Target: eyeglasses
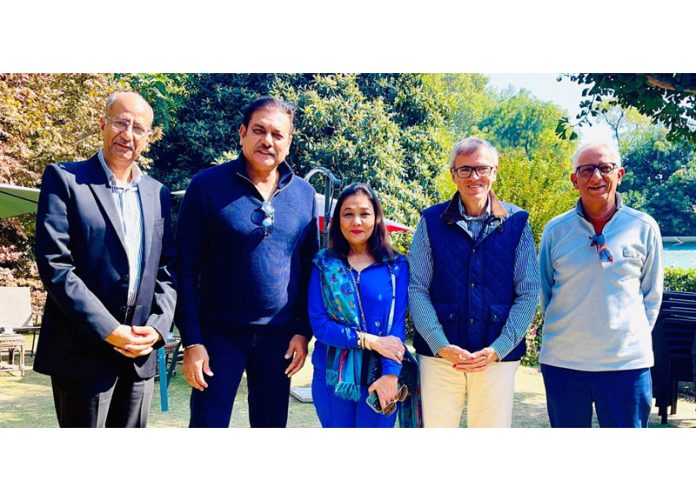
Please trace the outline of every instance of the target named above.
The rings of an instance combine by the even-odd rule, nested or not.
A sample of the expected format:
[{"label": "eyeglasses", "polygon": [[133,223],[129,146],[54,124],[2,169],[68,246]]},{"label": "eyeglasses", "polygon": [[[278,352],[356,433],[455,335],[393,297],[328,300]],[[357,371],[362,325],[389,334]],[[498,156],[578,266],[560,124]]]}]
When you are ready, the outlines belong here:
[{"label": "eyeglasses", "polygon": [[270,236],[272,232],[274,223],[274,208],[269,199],[268,201],[264,201],[260,209],[263,213],[264,217],[261,223],[261,226],[264,232],[264,237]]},{"label": "eyeglasses", "polygon": [[614,259],[612,253],[606,245],[606,239],[604,235],[600,233],[590,237],[591,243],[591,247],[596,247],[599,257],[602,262],[606,262],[613,263]]},{"label": "eyeglasses", "polygon": [[119,133],[125,131],[132,126],[132,133],[135,138],[139,139],[145,136],[150,130],[139,124],[135,123],[131,123],[130,121],[118,118],[106,117],[106,119],[110,122],[112,130]]},{"label": "eyeglasses", "polygon": [[475,166],[465,166],[467,165],[454,168],[452,170],[456,175],[456,176],[463,179],[470,178],[473,172],[475,171],[479,177],[488,177],[494,168],[494,167],[485,165]]},{"label": "eyeglasses", "polygon": [[595,169],[599,170],[600,173],[603,177],[610,174],[619,167],[614,163],[602,163],[600,164],[585,164],[577,167],[575,171],[580,177],[585,178],[590,178],[594,173]]},{"label": "eyeglasses", "polygon": [[367,405],[375,412],[386,416],[390,416],[397,410],[397,402],[404,402],[408,396],[408,388],[406,385],[402,385],[398,391],[396,400],[388,403],[386,407],[382,410],[379,399],[376,391],[372,391],[366,400]]}]

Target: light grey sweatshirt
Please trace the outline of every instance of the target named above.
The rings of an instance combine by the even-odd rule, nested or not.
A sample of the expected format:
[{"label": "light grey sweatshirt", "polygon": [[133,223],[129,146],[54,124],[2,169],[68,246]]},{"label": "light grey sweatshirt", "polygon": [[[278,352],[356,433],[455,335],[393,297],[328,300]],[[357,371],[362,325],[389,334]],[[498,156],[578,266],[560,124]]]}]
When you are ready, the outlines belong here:
[{"label": "light grey sweatshirt", "polygon": [[607,246],[613,255],[615,262],[603,262],[589,240],[595,233],[592,225],[583,215],[580,200],[574,209],[551,220],[544,229],[540,246],[541,301],[544,321],[540,363],[553,366],[586,371],[626,370],[650,367],[654,364],[651,333],[659,312],[663,288],[662,244],[659,227],[653,218],[646,214],[622,205],[621,198],[617,193],[618,210],[603,229]]}]

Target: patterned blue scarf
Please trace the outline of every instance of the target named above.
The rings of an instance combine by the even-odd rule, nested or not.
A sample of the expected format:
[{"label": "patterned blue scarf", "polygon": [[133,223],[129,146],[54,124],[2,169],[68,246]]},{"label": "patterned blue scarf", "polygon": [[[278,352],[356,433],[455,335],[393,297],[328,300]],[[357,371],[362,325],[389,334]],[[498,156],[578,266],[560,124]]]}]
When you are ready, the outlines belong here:
[{"label": "patterned blue scarf", "polygon": [[[365,330],[360,324],[360,320],[357,303],[357,293],[350,272],[345,266],[342,260],[330,249],[321,249],[314,259],[314,263],[320,271],[321,281],[321,291],[324,305],[330,318],[335,322],[345,325],[347,329]],[[338,349],[330,345],[327,349],[326,382],[329,387],[335,387],[335,395],[344,399],[355,401],[360,400],[360,382],[362,370],[362,350],[356,348],[350,349]]]}]

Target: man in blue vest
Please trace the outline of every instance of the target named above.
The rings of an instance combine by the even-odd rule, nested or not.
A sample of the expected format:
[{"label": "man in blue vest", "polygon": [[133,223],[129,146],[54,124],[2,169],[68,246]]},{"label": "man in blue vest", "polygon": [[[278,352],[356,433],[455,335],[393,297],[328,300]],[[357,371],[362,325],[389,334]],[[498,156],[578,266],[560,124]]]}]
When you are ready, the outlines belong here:
[{"label": "man in blue vest", "polygon": [[526,349],[524,338],[536,308],[539,291],[538,267],[532,233],[528,221],[528,213],[513,205],[498,200],[491,189],[498,172],[498,152],[488,141],[475,137],[460,140],[454,147],[450,159],[450,173],[458,189],[452,199],[425,210],[415,233],[411,249],[409,300],[411,315],[417,332],[413,343],[419,356],[424,427],[458,427],[466,403],[468,427],[511,427],[515,372]]}]

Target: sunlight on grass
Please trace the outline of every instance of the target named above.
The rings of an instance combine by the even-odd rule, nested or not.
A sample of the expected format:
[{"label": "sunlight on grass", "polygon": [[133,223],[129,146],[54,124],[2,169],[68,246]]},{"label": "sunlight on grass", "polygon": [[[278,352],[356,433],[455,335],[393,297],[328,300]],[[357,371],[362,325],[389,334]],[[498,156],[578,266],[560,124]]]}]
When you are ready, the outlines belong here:
[{"label": "sunlight on grass", "polygon": [[[19,427],[42,428],[57,428],[49,377],[31,371],[32,358],[28,358],[28,369],[24,377],[0,372],[0,427],[9,428]],[[513,428],[539,428],[548,427],[543,381],[539,369],[523,367],[517,371],[515,399],[513,411]],[[160,408],[159,382],[156,383],[148,426],[154,428],[184,427],[188,426],[190,387],[179,374],[172,379],[169,388],[169,412],[163,413]],[[290,397],[288,428],[320,427],[313,404],[299,403]],[[666,427],[696,427],[696,403],[680,398],[677,414],[670,416]],[[235,401],[231,423],[231,427],[240,428],[248,427],[248,413],[246,379],[244,377]],[[312,368],[309,360],[300,373],[293,378],[293,386],[311,386]],[[654,408],[650,421],[650,427],[662,427]],[[182,373],[180,364],[177,372]],[[463,418],[461,426],[466,426]]]}]

